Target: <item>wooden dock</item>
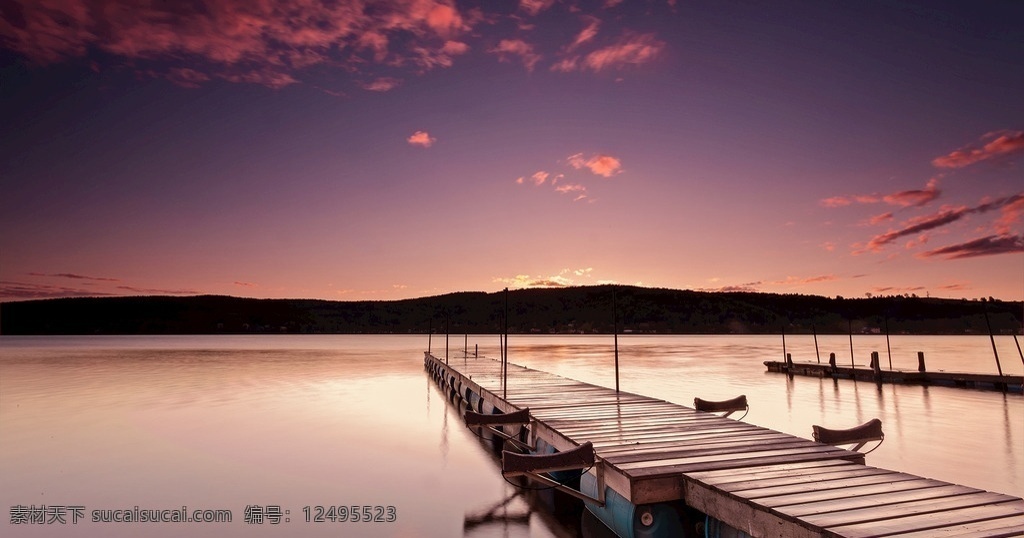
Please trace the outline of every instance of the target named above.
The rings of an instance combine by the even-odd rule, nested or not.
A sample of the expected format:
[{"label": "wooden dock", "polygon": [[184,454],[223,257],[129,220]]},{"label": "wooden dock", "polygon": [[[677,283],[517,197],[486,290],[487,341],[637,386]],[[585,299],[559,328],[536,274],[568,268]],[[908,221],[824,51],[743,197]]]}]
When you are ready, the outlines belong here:
[{"label": "wooden dock", "polygon": [[813,363],[774,361],[764,361],[769,372],[816,377],[831,377],[837,379],[851,379],[887,383],[929,385],[1021,392],[1024,387],[1024,376],[936,371],[926,371],[875,369],[865,367],[837,366],[833,367],[826,363]]},{"label": "wooden dock", "polygon": [[502,386],[501,363],[483,358],[438,359],[427,352],[425,359],[426,370],[454,397],[463,398],[479,410],[507,413],[529,407],[532,418],[529,434],[531,445],[540,439],[561,452],[592,441],[607,490],[639,508],[633,526],[642,532],[641,512],[660,503],[674,503],[694,509],[754,537],[882,537],[965,536],[978,537],[1024,536],[1024,499],[864,465],[864,455],[658,399],[588,384],[509,363],[506,386]]}]

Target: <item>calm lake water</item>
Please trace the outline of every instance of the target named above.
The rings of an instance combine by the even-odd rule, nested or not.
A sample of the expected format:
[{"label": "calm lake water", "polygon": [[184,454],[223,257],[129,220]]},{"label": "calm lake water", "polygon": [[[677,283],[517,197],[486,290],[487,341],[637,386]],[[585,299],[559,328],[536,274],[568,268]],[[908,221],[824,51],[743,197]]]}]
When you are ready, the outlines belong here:
[{"label": "calm lake water", "polygon": [[[496,458],[461,422],[460,414],[422,370],[426,336],[0,337],[0,503],[5,513],[0,534],[7,536],[338,536],[571,536],[580,534],[579,515],[570,510],[560,518],[537,508],[538,498],[517,497],[492,513],[507,519],[482,517],[516,492],[502,480]],[[768,374],[761,362],[783,357],[779,336],[619,336],[621,389],[689,405],[695,395],[715,400],[745,393],[752,404],[747,422],[810,438],[812,423],[845,428],[878,416],[883,421],[887,441],[867,458],[869,464],[1015,495],[1024,494],[1024,395],[940,387],[888,386]],[[605,386],[614,386],[612,343],[610,336],[511,336],[510,361]],[[989,337],[963,336],[921,337],[895,336],[890,339],[894,368],[917,369],[916,351],[924,351],[930,370],[996,372]],[[94,511],[131,510],[231,510],[231,523],[93,522]],[[855,361],[863,366],[874,349],[889,366],[885,336],[854,337]],[[1024,370],[1012,337],[996,337],[1004,373],[1021,374]],[[841,364],[850,364],[847,336],[818,336],[823,362],[835,351]],[[811,336],[790,336],[785,344],[796,361],[817,361]],[[47,521],[63,510],[65,523],[11,524],[31,507],[44,507]],[[468,336],[468,348],[497,357],[498,336]],[[449,338],[449,358],[461,360],[465,337]],[[384,521],[351,522],[352,506]],[[436,356],[445,355],[445,337],[435,335],[430,343]],[[245,523],[246,506],[254,517],[264,512],[264,523]],[[345,505],[346,522],[326,507]],[[75,506],[83,513],[77,524],[71,522]],[[280,523],[270,523],[277,508],[281,510]]]}]

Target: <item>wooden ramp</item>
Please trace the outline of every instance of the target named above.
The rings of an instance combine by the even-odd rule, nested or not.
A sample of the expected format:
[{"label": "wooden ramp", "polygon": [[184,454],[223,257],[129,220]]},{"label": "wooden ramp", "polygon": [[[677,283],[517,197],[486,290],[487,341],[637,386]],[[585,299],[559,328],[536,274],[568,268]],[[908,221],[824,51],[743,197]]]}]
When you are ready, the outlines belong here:
[{"label": "wooden ramp", "polygon": [[426,368],[447,388],[486,411],[485,404],[505,413],[529,408],[533,421],[530,426],[531,442],[539,439],[561,451],[592,442],[607,487],[636,506],[679,501],[754,537],[883,537],[964,536],[979,537],[1024,536],[1024,499],[864,465],[864,455],[661,400],[584,383],[545,372],[508,364],[508,385],[503,387],[499,361],[479,358],[438,359],[427,353]]}]

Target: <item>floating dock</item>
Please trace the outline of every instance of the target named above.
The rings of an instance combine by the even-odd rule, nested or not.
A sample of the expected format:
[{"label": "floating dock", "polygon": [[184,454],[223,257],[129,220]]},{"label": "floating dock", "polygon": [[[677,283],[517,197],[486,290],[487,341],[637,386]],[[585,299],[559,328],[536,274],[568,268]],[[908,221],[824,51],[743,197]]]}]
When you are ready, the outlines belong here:
[{"label": "floating dock", "polygon": [[1021,392],[1024,385],[1024,376],[933,371],[892,370],[845,366],[831,366],[831,364],[776,361],[764,361],[768,372],[815,377],[831,377],[837,379],[849,379],[889,383],[945,386],[1015,392]]},{"label": "floating dock", "polygon": [[426,352],[425,368],[450,396],[476,412],[494,414],[509,413],[529,408],[530,418],[526,444],[566,452],[590,441],[595,449],[597,464],[580,478],[580,492],[604,502],[587,501],[587,507],[619,536],[714,536],[787,537],[882,537],[966,536],[977,537],[1024,536],[1024,499],[864,465],[864,455],[661,400],[585,383],[508,363],[504,386],[501,362],[484,358],[439,359]]}]

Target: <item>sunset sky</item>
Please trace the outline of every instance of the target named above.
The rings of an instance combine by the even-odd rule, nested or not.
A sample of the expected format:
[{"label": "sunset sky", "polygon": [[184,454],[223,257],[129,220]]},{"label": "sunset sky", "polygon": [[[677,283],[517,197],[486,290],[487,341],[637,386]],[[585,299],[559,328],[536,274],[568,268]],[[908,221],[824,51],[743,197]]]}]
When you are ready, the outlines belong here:
[{"label": "sunset sky", "polygon": [[615,283],[697,290],[744,290],[854,297],[897,294],[1024,300],[1024,2],[830,2],[583,0],[458,1],[442,0],[321,1],[307,0],[17,0],[0,4],[0,301],[87,295],[216,294],[266,298],[393,299],[518,287]]}]

